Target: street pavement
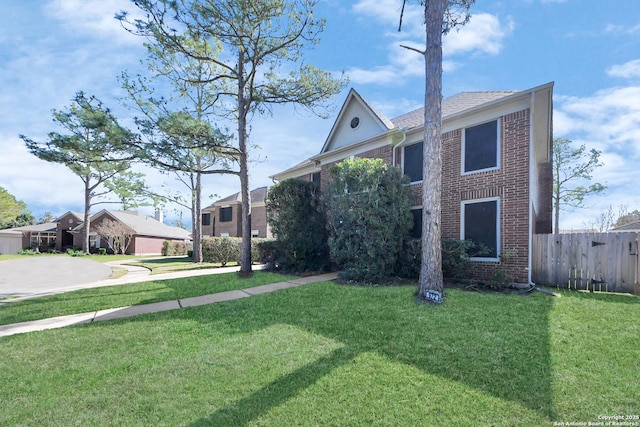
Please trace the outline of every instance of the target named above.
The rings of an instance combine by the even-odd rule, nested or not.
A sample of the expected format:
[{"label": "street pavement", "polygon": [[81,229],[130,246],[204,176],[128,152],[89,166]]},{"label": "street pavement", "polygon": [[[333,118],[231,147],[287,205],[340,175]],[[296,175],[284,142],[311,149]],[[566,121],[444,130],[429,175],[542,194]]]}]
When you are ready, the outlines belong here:
[{"label": "street pavement", "polygon": [[86,284],[102,281],[109,278],[112,273],[112,268],[108,265],[80,257],[60,256],[35,256],[31,257],[0,261],[0,298],[16,297],[56,293],[80,287]]}]

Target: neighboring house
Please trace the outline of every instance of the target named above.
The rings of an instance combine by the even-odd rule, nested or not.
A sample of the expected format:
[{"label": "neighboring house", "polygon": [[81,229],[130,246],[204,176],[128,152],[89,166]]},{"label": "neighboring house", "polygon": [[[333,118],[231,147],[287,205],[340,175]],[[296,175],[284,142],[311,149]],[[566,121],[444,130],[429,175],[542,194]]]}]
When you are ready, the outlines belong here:
[{"label": "neighboring house", "polygon": [[[129,211],[107,210],[105,209],[91,216],[90,239],[90,251],[94,251],[99,248],[109,248],[108,242],[98,236],[94,227],[104,221],[109,220],[119,222],[125,225],[132,230],[133,234],[132,239],[126,250],[126,254],[145,255],[160,255],[162,250],[164,240],[183,242],[187,243],[191,241],[191,233],[184,229],[177,227],[167,225],[155,218],[135,211]],[[82,230],[85,225],[81,224],[73,230],[74,238],[74,246],[78,247],[82,247]]]},{"label": "neighboring house", "polygon": [[84,214],[82,213],[68,211],[56,219],[57,227],[57,232],[56,249],[59,251],[65,251],[70,248],[77,247],[82,247],[81,242],[77,242],[81,244],[74,244],[74,236],[77,234],[72,231],[84,222]]},{"label": "neighboring house", "polygon": [[32,225],[0,230],[0,254],[16,254],[20,249],[27,248],[37,248],[43,252],[50,248],[55,249],[57,240],[56,223],[44,223],[42,224]]},{"label": "neighboring house", "polygon": [[[100,237],[95,233],[94,226],[107,219],[122,223],[131,229],[133,233],[131,242],[127,248],[126,253],[138,255],[160,255],[164,240],[186,242],[191,242],[191,233],[181,228],[166,225],[161,220],[159,212],[156,218],[132,211],[103,210],[91,216],[90,251],[94,252],[99,248],[109,248],[108,242]],[[23,248],[38,248],[43,251],[50,247],[62,252],[70,248],[78,248],[82,246],[83,215],[69,211],[56,219],[55,223],[50,223],[0,230],[0,254],[14,254]]]},{"label": "neighboring house", "polygon": [[609,231],[620,232],[625,232],[640,231],[640,221],[636,221],[617,227],[613,228]]},{"label": "neighboring house", "polygon": [[[239,192],[219,200],[207,207],[202,209],[202,236],[233,237],[240,237],[242,234],[241,226],[242,210],[242,200],[241,193]],[[264,238],[271,237],[271,232],[267,222],[265,201],[268,191],[268,187],[261,187],[250,191],[250,200],[251,212],[250,216],[252,237],[259,237]]]},{"label": "neighboring house", "polygon": [[[474,260],[472,271],[474,279],[489,279],[498,268],[509,272],[520,282],[530,281],[532,234],[551,232],[552,210],[552,100],[553,82],[526,90],[518,91],[464,92],[442,100],[442,156],[443,160],[442,193],[442,237],[471,240],[487,245],[489,253]],[[379,158],[402,169],[410,179],[413,196],[414,234],[417,238],[421,234],[424,118],[424,108],[418,109],[392,119],[387,119],[352,89],[349,93],[319,154],[272,177],[278,181],[294,177],[316,181],[326,186],[331,165],[350,157]]]}]

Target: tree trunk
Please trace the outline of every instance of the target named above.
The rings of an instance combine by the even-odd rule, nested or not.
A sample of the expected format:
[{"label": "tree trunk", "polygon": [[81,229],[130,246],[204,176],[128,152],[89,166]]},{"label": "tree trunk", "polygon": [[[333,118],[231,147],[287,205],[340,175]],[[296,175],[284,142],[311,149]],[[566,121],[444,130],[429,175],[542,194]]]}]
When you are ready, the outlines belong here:
[{"label": "tree trunk", "polygon": [[244,56],[244,52],[240,49],[238,58],[238,135],[240,172],[241,196],[241,218],[242,244],[240,268],[240,276],[250,276],[252,273],[251,260],[250,199],[248,167],[248,151],[247,147],[246,134],[248,107],[245,95]]},{"label": "tree trunk", "polygon": [[425,62],[426,78],[425,105],[425,123],[423,151],[423,178],[422,189],[423,207],[422,230],[422,251],[421,268],[419,284],[419,295],[423,300],[439,304],[444,301],[441,250],[441,189],[442,185],[441,126],[442,74],[442,34],[444,15],[448,0],[431,0],[425,4],[426,40]]},{"label": "tree trunk", "polygon": [[85,182],[85,186],[84,199],[85,199],[83,224],[82,240],[82,249],[85,253],[89,253],[89,247],[90,221],[91,195],[91,190],[89,185],[89,181],[88,176]]},{"label": "tree trunk", "polygon": [[[193,250],[192,251],[192,261],[196,263],[200,263],[203,261],[202,248],[202,224],[201,219],[202,215],[201,210],[201,190],[202,186],[201,181],[201,173],[196,171],[196,179],[194,191],[192,193],[193,216],[192,221]],[[200,171],[200,163],[198,158],[197,166]]]},{"label": "tree trunk", "polygon": [[554,203],[553,209],[554,211],[554,234],[559,234],[559,199],[558,197],[554,195],[553,199]]}]

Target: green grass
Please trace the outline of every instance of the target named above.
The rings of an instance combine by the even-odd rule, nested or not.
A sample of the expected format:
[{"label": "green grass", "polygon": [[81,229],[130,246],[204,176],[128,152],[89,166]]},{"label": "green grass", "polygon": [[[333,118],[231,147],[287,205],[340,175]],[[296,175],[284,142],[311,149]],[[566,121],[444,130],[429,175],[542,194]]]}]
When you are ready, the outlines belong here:
[{"label": "green grass", "polygon": [[[164,258],[149,259],[138,262],[127,262],[128,265],[140,266],[151,270],[151,274],[159,274],[178,271],[193,270],[222,267],[221,263],[193,263],[192,259],[187,257],[168,257]],[[225,266],[234,266],[238,263],[229,263]]]},{"label": "green grass", "polygon": [[527,296],[474,293],[450,289],[443,307],[416,305],[413,299],[414,286],[366,288],[321,283],[234,301],[113,321],[0,338],[0,425],[173,426],[336,426],[349,425],[438,426],[465,425],[528,426],[551,425],[555,422],[597,422],[599,415],[637,415],[640,390],[639,303],[638,297],[562,292],[562,299],[537,293]]},{"label": "green grass", "polygon": [[0,306],[0,325],[94,311],[111,308],[173,300],[257,286],[289,280],[292,276],[256,271],[250,279],[240,279],[236,273],[229,273],[128,284],[85,289],[32,299],[7,303]]}]

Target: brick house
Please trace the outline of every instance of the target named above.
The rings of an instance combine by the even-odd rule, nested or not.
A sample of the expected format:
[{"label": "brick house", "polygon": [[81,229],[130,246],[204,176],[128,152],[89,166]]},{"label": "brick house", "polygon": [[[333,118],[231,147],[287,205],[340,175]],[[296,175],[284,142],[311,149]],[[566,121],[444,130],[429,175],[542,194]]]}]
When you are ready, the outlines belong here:
[{"label": "brick house", "polygon": [[[442,182],[442,237],[470,240],[486,245],[490,252],[473,260],[472,274],[475,279],[489,279],[498,268],[510,272],[518,282],[530,282],[532,234],[551,232],[552,214],[552,98],[553,82],[522,91],[464,92],[442,100],[443,177]],[[422,213],[422,154],[425,110],[421,108],[388,120],[353,89],[349,93],[319,154],[271,177],[278,181],[293,177],[314,180],[324,186],[329,178],[330,167],[341,160],[351,157],[379,158],[402,169],[410,179],[413,195],[414,235],[419,238]]]},{"label": "brick house", "polygon": [[[191,239],[191,233],[184,229],[164,224],[159,216],[153,217],[134,211],[122,211],[105,209],[91,216],[90,238],[90,251],[94,252],[99,248],[109,248],[108,243],[105,239],[97,235],[94,230],[95,226],[105,220],[109,220],[125,224],[133,233],[132,239],[126,250],[126,254],[143,255],[161,255],[164,241],[168,241],[189,243]],[[71,231],[74,239],[73,246],[82,247],[82,229],[85,224],[81,223]]]},{"label": "brick house", "polygon": [[[202,209],[202,236],[233,237],[240,237],[242,234],[241,226],[242,208],[242,200],[240,192],[238,192],[215,202],[209,206]],[[252,237],[256,237],[265,238],[272,237],[270,229],[267,223],[266,209],[265,202],[268,191],[268,187],[264,186],[250,191],[251,208],[251,212],[250,216]]]}]

